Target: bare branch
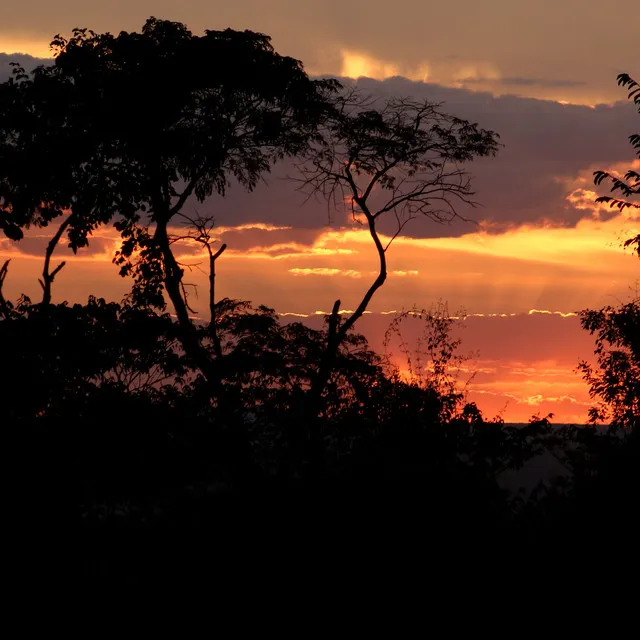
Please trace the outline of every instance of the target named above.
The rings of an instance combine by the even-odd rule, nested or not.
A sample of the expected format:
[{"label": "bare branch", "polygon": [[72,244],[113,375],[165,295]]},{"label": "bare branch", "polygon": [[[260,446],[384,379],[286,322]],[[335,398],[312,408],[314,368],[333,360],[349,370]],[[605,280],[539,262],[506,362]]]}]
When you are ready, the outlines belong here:
[{"label": "bare branch", "polygon": [[416,218],[414,216],[410,216],[403,221],[401,221],[399,216],[397,212],[396,213],[397,230],[396,231],[384,248],[385,254],[392,243],[400,234],[408,222]]},{"label": "bare branch", "polygon": [[[187,235],[173,238],[175,241],[182,240],[191,240],[200,244],[206,248],[209,256],[209,299],[210,321],[209,328],[215,354],[219,360],[223,357],[222,345],[217,330],[217,318],[215,296],[215,263],[228,247],[224,242],[217,251],[213,251],[212,245],[215,240],[212,237],[212,231],[214,227],[214,218],[211,216],[207,217],[198,215],[193,218],[183,213],[177,214],[189,223],[191,227]],[[186,297],[186,292],[183,287],[183,292]]]},{"label": "bare branch", "polygon": [[51,290],[53,282],[56,276],[66,264],[64,260],[50,273],[50,267],[51,259],[56,247],[60,240],[63,234],[69,226],[73,219],[73,214],[70,214],[61,224],[56,232],[48,244],[46,249],[42,277],[39,282],[43,291],[43,295],[42,304],[46,306],[51,303]]},{"label": "bare branch", "polygon": [[[375,293],[385,282],[387,275],[386,252],[408,223],[419,215],[424,215],[437,222],[449,222],[456,218],[465,219],[457,211],[455,203],[474,206],[470,176],[461,166],[476,157],[496,154],[498,146],[496,133],[480,129],[476,125],[439,111],[441,105],[407,99],[365,100],[350,93],[338,107],[336,116],[328,121],[312,158],[299,166],[299,189],[308,196],[324,197],[329,207],[350,209],[352,218],[356,221],[356,208],[364,214],[379,260],[379,274],[365,293],[354,313],[343,323],[337,333],[337,340],[333,340],[330,322],[327,352],[315,383],[314,398],[319,398],[329,377],[333,360],[341,343],[350,329],[366,310]],[[379,218],[392,212],[397,222],[396,232],[384,247],[375,226]]]},{"label": "bare branch", "polygon": [[216,253],[212,256],[212,260],[214,261],[217,260],[226,249],[227,247],[226,243],[224,243]]},{"label": "bare branch", "polygon": [[217,260],[227,248],[226,242],[218,250],[215,254],[211,253],[210,245],[206,244],[210,255],[210,260],[209,283],[210,283],[209,292],[210,322],[210,331],[215,353],[219,360],[223,357],[222,347],[217,328],[217,312],[215,298],[215,264]]}]

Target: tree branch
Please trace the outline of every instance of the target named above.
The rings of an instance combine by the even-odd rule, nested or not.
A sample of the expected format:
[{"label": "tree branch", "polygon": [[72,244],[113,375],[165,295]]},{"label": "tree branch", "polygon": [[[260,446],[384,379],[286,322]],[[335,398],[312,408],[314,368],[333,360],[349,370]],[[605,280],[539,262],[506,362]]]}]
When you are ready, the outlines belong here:
[{"label": "tree branch", "polygon": [[209,292],[210,322],[210,332],[213,343],[215,355],[218,359],[222,359],[223,356],[221,343],[217,329],[217,316],[215,298],[215,262],[220,257],[227,247],[225,242],[214,255],[212,253],[209,244],[206,245],[210,255]]},{"label": "tree branch", "polygon": [[377,251],[379,260],[379,271],[378,275],[365,294],[355,311],[346,321],[340,329],[338,335],[340,343],[358,319],[363,315],[375,293],[384,283],[387,277],[387,265],[385,249],[381,242],[375,227],[375,221],[369,212],[365,212],[369,228],[369,231]]},{"label": "tree branch", "polygon": [[200,174],[193,178],[185,188],[178,198],[178,200],[174,206],[170,208],[169,213],[169,217],[171,217],[180,211],[188,199],[192,194],[195,188],[196,184],[200,178]]},{"label": "tree branch", "polygon": [[73,219],[73,212],[63,221],[54,235],[48,244],[46,249],[42,277],[43,278],[38,280],[43,291],[42,305],[46,306],[51,303],[51,292],[52,284],[56,276],[66,264],[64,260],[50,273],[50,267],[51,259],[56,247],[60,240],[63,234],[69,226]]}]

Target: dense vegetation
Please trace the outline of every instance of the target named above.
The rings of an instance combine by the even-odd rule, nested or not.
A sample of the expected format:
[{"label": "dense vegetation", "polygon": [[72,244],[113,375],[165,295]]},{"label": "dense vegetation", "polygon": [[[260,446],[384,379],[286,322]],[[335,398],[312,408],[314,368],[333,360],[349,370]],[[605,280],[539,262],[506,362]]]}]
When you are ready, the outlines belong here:
[{"label": "dense vegetation", "polygon": [[[183,25],[150,19],[140,34],[103,35],[78,29],[70,40],[56,38],[56,64],[27,73],[21,67],[0,89],[0,229],[17,242],[27,228],[57,225],[45,257],[41,302],[5,300],[1,287],[11,270],[7,261],[0,270],[0,393],[15,496],[15,520],[29,532],[82,530],[85,538],[167,534],[193,542],[196,534],[206,534],[209,549],[221,556],[248,536],[246,553],[301,552],[336,542],[346,554],[377,544],[458,544],[492,542],[540,545],[623,528],[633,517],[637,502],[640,348],[638,303],[583,314],[584,327],[596,334],[600,369],[582,368],[601,406],[592,413],[593,422],[605,420],[611,427],[555,428],[547,415],[518,428],[484,416],[464,395],[453,377],[459,344],[450,337],[451,320],[441,308],[412,318],[425,323],[424,365],[412,378],[402,377],[386,358],[371,351],[354,325],[386,277],[386,251],[377,232],[378,221],[395,214],[399,234],[409,219],[422,214],[439,223],[457,215],[454,201],[469,202],[473,193],[464,164],[498,150],[497,134],[443,113],[438,106],[396,99],[382,105],[344,90],[337,82],[309,80],[298,62],[276,55],[265,36],[228,30],[195,37]],[[303,187],[349,205],[365,221],[380,259],[380,270],[355,313],[344,320],[337,300],[322,332],[298,323],[282,323],[273,310],[241,301],[215,298],[215,263],[225,249],[213,250],[207,232],[213,220],[187,218],[181,210],[187,200],[225,193],[231,181],[249,189],[282,157],[297,158]],[[115,262],[134,282],[131,294],[120,304],[93,297],[85,304],[52,304],[51,291],[59,267],[50,266],[56,245],[66,235],[73,250],[81,250],[99,225],[113,224],[124,240]],[[175,543],[160,556],[96,547],[84,552],[85,575],[140,581],[184,565],[184,548]],[[210,321],[193,323],[171,232],[177,224],[210,252]],[[506,489],[505,476],[541,456],[562,469],[524,492]],[[638,173],[627,174],[629,199],[638,194]],[[203,56],[237,65],[196,64]],[[638,102],[637,85],[623,77]],[[163,83],[168,76],[177,79],[168,92]],[[165,293],[176,315],[167,314]]]}]

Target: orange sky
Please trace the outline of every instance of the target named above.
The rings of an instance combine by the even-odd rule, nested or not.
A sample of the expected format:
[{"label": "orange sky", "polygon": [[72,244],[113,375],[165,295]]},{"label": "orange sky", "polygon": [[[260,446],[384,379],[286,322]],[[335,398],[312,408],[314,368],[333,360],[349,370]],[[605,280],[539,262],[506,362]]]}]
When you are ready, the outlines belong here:
[{"label": "orange sky", "polygon": [[[382,349],[382,336],[394,312],[414,307],[428,308],[439,300],[446,300],[452,312],[464,307],[463,352],[478,352],[467,366],[476,373],[469,395],[489,414],[501,413],[509,421],[521,421],[536,413],[554,412],[560,422],[583,422],[589,403],[586,388],[574,372],[577,362],[591,356],[592,340],[580,328],[575,312],[586,307],[597,307],[625,299],[637,274],[637,259],[620,250],[618,238],[636,230],[635,223],[618,216],[602,222],[595,214],[571,229],[522,226],[498,235],[476,230],[456,238],[398,238],[389,250],[389,280],[373,301],[359,327],[377,349]],[[335,227],[312,231],[257,224],[219,229],[219,239],[230,247],[218,263],[218,295],[245,299],[275,307],[287,319],[302,319],[319,327],[319,312],[327,312],[338,297],[345,311],[353,309],[375,275],[375,253],[366,232],[359,228]],[[119,240],[112,230],[97,232],[91,253],[74,257],[63,247],[57,253],[69,262],[57,279],[54,290],[56,299],[84,300],[92,292],[117,300],[127,291],[128,282],[118,277],[110,259]],[[46,234],[32,234],[18,246],[1,239],[1,256],[13,258],[5,293],[13,298],[22,292],[38,297],[37,277],[43,261],[38,251],[46,240]],[[205,258],[196,244],[179,249],[180,260],[192,267],[185,280],[198,286],[201,299],[193,295],[189,304],[205,315],[206,301]]]},{"label": "orange sky", "polygon": [[[580,327],[575,311],[626,301],[635,291],[639,262],[619,247],[623,239],[640,232],[640,222],[594,205],[593,169],[627,170],[634,158],[626,138],[637,129],[637,115],[628,103],[590,108],[597,103],[625,99],[615,82],[616,72],[635,72],[637,26],[631,21],[613,21],[618,0],[609,3],[605,12],[585,10],[590,1],[518,3],[496,0],[480,3],[464,0],[456,8],[401,0],[392,12],[375,10],[376,0],[344,2],[306,3],[242,1],[231,3],[192,2],[179,13],[169,0],[114,2],[102,8],[79,0],[60,0],[55,5],[39,0],[29,5],[12,5],[0,26],[0,52],[20,51],[45,56],[51,35],[77,25],[101,29],[138,28],[149,14],[186,21],[194,29],[231,27],[257,29],[273,35],[278,51],[301,58],[311,73],[373,78],[359,81],[361,88],[382,95],[410,95],[445,103],[445,109],[498,131],[505,146],[497,157],[471,166],[483,208],[468,212],[479,224],[444,227],[417,221],[389,249],[389,278],[358,327],[379,350],[392,312],[447,301],[450,309],[464,308],[463,351],[478,351],[464,375],[477,372],[468,393],[490,416],[500,412],[507,421],[522,421],[537,413],[554,412],[558,422],[584,422],[589,404],[587,389],[574,371],[578,361],[591,356],[593,341]],[[302,207],[302,197],[284,180],[284,170],[252,195],[233,191],[224,201],[215,198],[199,206],[203,213],[216,213],[219,238],[230,246],[219,262],[218,294],[272,306],[285,317],[315,324],[339,297],[344,310],[353,309],[375,275],[376,256],[366,232],[345,212],[333,212],[329,223],[326,206],[312,203]],[[75,257],[62,246],[58,254],[69,262],[54,285],[54,298],[81,302],[91,293],[117,300],[129,289],[110,262],[118,240],[113,229],[97,231],[89,248]],[[44,229],[16,245],[0,238],[0,259],[13,258],[5,289],[6,296],[39,295],[38,278],[48,231]],[[181,249],[181,259],[192,266],[185,280],[196,285],[201,297],[189,301],[198,310],[207,308],[203,257],[194,246]],[[3,70],[7,58],[0,55],[0,81]]]}]

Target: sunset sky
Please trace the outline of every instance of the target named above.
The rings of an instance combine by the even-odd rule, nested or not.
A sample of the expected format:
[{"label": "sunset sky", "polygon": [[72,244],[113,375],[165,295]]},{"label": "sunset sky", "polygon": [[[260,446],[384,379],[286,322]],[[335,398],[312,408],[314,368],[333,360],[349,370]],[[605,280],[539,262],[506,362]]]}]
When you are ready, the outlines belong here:
[{"label": "sunset sky", "polygon": [[[499,132],[503,146],[497,158],[478,161],[471,166],[479,209],[460,211],[477,222],[441,226],[427,220],[414,221],[389,249],[389,278],[358,327],[378,349],[392,312],[446,301],[452,313],[464,308],[463,351],[476,352],[463,376],[476,371],[469,394],[490,416],[500,412],[507,421],[522,421],[537,413],[554,412],[558,422],[584,422],[589,404],[588,392],[574,368],[593,351],[593,339],[581,330],[575,311],[623,302],[635,293],[640,263],[619,245],[640,227],[639,221],[594,205],[593,169],[627,170],[634,159],[628,136],[637,131],[637,113],[614,80],[620,71],[640,76],[637,58],[638,22],[619,18],[630,9],[627,1],[548,0],[526,3],[509,0],[460,0],[456,3],[427,3],[419,0],[365,1],[237,0],[231,3],[208,0],[118,0],[100,4],[77,0],[34,0],[5,7],[0,25],[0,81],[7,78],[10,59],[35,64],[29,56],[47,57],[49,39],[76,26],[113,31],[138,29],[149,15],[185,22],[194,32],[229,27],[267,32],[278,52],[301,59],[310,74],[346,77],[370,93],[425,98],[445,104],[443,109]],[[230,246],[219,262],[218,294],[269,305],[288,318],[314,323],[340,297],[343,310],[354,309],[376,272],[376,255],[366,231],[345,211],[327,211],[327,204],[305,200],[287,177],[292,167],[282,166],[252,195],[236,191],[196,206],[201,213],[215,214],[219,237]],[[131,284],[120,278],[110,260],[119,238],[113,229],[97,231],[89,248],[73,258],[62,246],[58,253],[70,262],[55,282],[54,297],[81,302],[91,293],[118,300]],[[13,298],[23,292],[37,297],[47,229],[16,244],[0,237],[0,262],[13,258],[4,293]],[[191,305],[205,313],[206,277],[195,266],[185,280],[199,285],[200,299],[192,297]],[[196,265],[201,260],[196,246],[184,246],[181,259]]]}]

